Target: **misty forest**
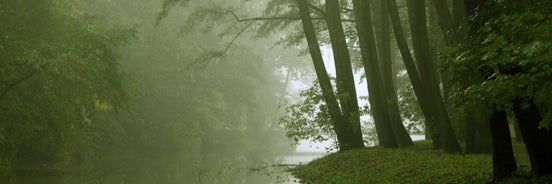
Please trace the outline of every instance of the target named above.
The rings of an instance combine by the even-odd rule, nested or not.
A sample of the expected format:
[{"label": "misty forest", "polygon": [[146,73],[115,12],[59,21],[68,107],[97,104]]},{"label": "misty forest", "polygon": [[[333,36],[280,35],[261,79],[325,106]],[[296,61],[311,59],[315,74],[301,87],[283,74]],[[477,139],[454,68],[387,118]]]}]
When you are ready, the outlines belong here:
[{"label": "misty forest", "polygon": [[545,0],[0,0],[0,184],[202,184],[325,183],[340,184],[375,183],[552,183],[552,1]]}]

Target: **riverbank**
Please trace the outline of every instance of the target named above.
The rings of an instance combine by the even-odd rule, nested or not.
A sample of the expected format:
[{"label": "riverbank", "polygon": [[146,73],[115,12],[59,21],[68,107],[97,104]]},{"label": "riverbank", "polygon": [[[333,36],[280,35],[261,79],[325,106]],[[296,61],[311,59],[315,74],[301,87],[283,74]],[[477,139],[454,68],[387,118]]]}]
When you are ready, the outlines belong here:
[{"label": "riverbank", "polygon": [[[446,154],[442,151],[432,149],[431,142],[423,141],[417,141],[415,146],[411,147],[396,149],[386,149],[378,147],[334,153],[313,161],[305,165],[299,166],[293,171],[294,175],[304,183],[315,183],[319,184],[330,183],[348,184],[363,183],[485,183],[492,180],[492,156],[489,154]],[[528,157],[523,144],[514,143],[514,148],[519,170],[516,177],[504,183],[548,183],[552,182],[550,179],[530,179],[529,174],[530,166]]]}]

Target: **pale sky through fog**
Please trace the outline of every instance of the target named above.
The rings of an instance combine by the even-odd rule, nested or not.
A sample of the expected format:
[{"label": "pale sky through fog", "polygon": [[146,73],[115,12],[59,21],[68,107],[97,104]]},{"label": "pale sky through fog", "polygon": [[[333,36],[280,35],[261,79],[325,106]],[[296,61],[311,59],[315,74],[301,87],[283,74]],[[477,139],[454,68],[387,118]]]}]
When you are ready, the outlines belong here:
[{"label": "pale sky through fog", "polygon": [[[321,49],[327,72],[333,77],[335,77],[335,68],[332,50],[330,45],[321,46]],[[365,70],[361,69],[354,75],[355,79],[357,98],[361,96],[368,96],[367,85],[364,79],[360,84],[361,78],[361,74]],[[301,82],[297,81],[290,81],[290,89],[297,92],[301,90],[304,90],[309,88],[311,84],[305,84]],[[367,100],[358,99],[360,108],[365,106],[369,104]],[[371,119],[370,117],[364,116],[360,118],[364,121],[367,121]],[[309,56],[308,61],[312,62]]]},{"label": "pale sky through fog", "polygon": [[[335,68],[333,56],[333,53],[329,45],[326,45],[322,47],[322,51],[323,57],[325,64],[325,66],[329,73],[334,77],[335,77]],[[356,86],[357,98],[361,96],[368,96],[368,93],[366,83],[364,79],[361,84],[359,81],[361,81],[361,75],[364,71],[363,69],[358,71],[358,72],[354,74],[355,82]],[[368,104],[368,101],[359,99],[359,106],[364,106]]]}]

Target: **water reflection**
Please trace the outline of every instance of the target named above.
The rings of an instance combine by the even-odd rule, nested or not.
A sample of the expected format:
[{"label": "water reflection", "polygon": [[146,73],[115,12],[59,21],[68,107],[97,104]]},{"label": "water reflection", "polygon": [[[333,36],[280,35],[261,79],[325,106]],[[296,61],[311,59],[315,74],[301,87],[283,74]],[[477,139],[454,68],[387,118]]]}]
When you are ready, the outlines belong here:
[{"label": "water reflection", "polygon": [[[176,184],[187,183],[210,184],[261,184],[265,183],[290,184],[295,184],[300,182],[288,171],[300,164],[305,164],[315,159],[322,157],[328,153],[325,149],[333,143],[329,142],[315,143],[304,141],[295,146],[295,151],[291,153],[282,155],[266,157],[252,156],[242,156],[231,158],[226,158],[222,157],[203,162],[211,164],[200,164],[193,166],[175,164],[176,160],[158,158],[150,160],[143,160],[140,162],[130,162],[130,160],[119,159],[118,161],[113,161],[112,166],[118,166],[123,165],[126,167],[116,169],[107,165],[103,168],[98,168],[90,170],[86,170],[70,173],[33,173],[32,171],[18,172],[19,183],[26,184],[128,184]],[[425,137],[422,135],[412,135],[413,140],[420,140]]]},{"label": "water reflection", "polygon": [[111,163],[113,167],[106,165],[102,168],[98,168],[69,173],[38,173],[30,171],[22,171],[18,172],[19,183],[26,184],[97,184],[125,184],[129,183],[136,184],[179,184],[183,183],[214,184],[251,184],[274,183],[289,184],[298,183],[298,180],[292,176],[289,170],[295,167],[299,164],[306,163],[312,160],[323,156],[326,152],[317,152],[303,153],[295,152],[291,154],[278,156],[270,158],[266,158],[250,156],[251,157],[225,158],[222,157],[204,162],[209,164],[190,166],[175,164],[179,160],[163,159],[144,160],[141,162],[125,162],[124,158]]}]

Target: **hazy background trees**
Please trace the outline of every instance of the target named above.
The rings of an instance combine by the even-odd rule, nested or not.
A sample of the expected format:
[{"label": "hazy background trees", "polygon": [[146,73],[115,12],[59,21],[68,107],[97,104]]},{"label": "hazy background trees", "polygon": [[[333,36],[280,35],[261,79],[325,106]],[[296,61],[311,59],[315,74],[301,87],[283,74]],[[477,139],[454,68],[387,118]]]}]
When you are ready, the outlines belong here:
[{"label": "hazy background trees", "polygon": [[[197,183],[237,183],[252,182],[245,176],[250,165],[264,163],[293,150],[283,132],[295,140],[335,140],[339,151],[363,148],[372,140],[387,148],[413,145],[410,134],[424,132],[435,148],[458,154],[464,144],[466,153],[494,153],[496,180],[508,177],[517,169],[511,150],[510,122],[514,122],[531,158],[531,167],[535,175],[542,176],[552,173],[550,113],[550,3],[545,0],[530,2],[505,1],[417,0],[340,0],[315,1],[311,0],[224,1],[220,0],[196,1],[191,0],[85,1],[46,0],[38,1],[0,1],[0,116],[0,178],[10,183],[43,173],[61,173],[73,176],[88,176],[96,183],[141,182],[181,183],[183,177]],[[359,90],[368,90],[368,97],[358,97]],[[291,92],[301,88],[305,90],[298,94]]]},{"label": "hazy background trees", "polygon": [[[172,14],[156,27],[156,17],[163,5],[157,1],[75,1],[71,2],[51,0],[38,3],[28,1],[2,2],[1,30],[2,85],[0,133],[2,181],[11,182],[73,182],[87,178],[88,182],[105,183],[129,182],[134,183],[180,183],[185,179],[194,182],[222,182],[239,183],[251,179],[244,176],[252,165],[266,164],[277,155],[287,153],[293,149],[276,122],[279,117],[278,105],[287,95],[281,63],[288,59],[285,55],[260,57],[258,53],[266,53],[271,46],[248,44],[236,41],[223,56],[200,56],[206,51],[222,45],[216,31],[183,33],[181,19],[186,13]],[[199,57],[211,57],[214,61],[205,66],[193,64]],[[70,177],[37,177],[48,173],[62,173]]]}]

